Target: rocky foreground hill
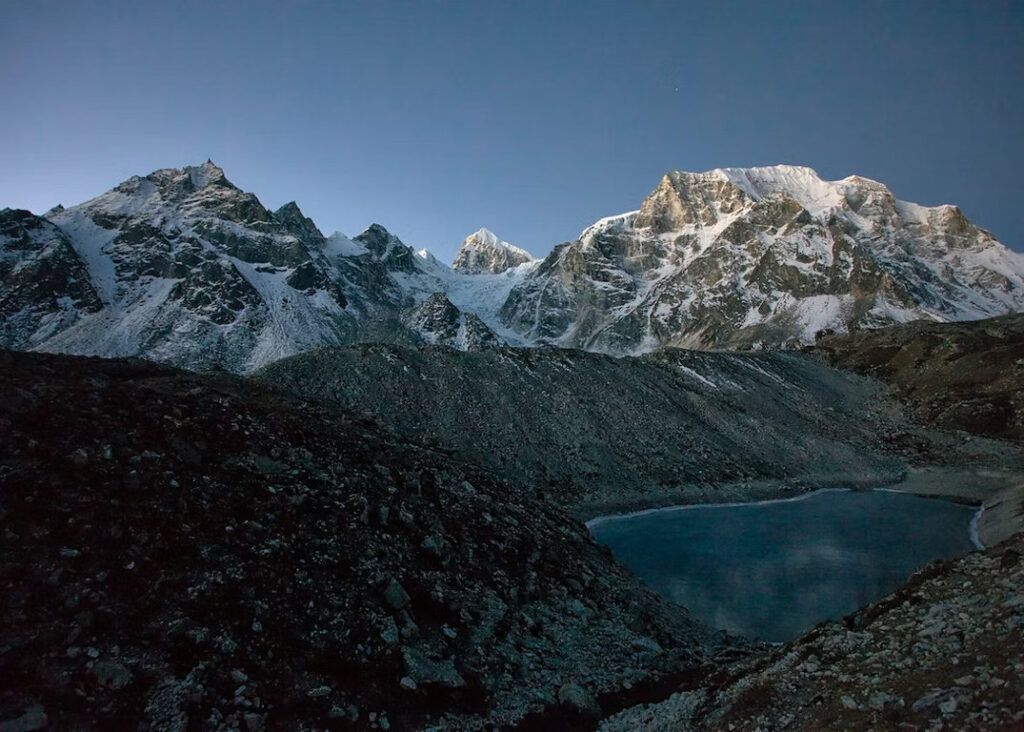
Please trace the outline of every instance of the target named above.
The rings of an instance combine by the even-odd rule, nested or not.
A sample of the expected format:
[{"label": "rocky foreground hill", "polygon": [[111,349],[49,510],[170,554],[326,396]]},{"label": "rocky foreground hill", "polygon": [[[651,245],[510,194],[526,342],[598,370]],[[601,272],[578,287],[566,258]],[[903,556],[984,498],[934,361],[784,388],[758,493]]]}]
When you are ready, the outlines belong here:
[{"label": "rocky foreground hill", "polygon": [[644,698],[643,689],[695,674],[735,642],[709,630],[648,590],[592,541],[583,525],[514,482],[381,430],[372,419],[307,403],[237,377],[197,375],[151,364],[3,351],[0,355],[0,597],[0,722],[4,729],[184,729],[419,728],[435,724],[461,730],[531,718],[570,721],[620,697]]},{"label": "rocky foreground hill", "polygon": [[897,200],[884,185],[857,176],[824,182],[811,169],[789,166],[669,173],[636,211],[603,219],[538,260],[483,228],[465,239],[452,267],[407,245],[376,223],[357,236],[324,235],[293,201],[273,211],[229,181],[222,169],[210,162],[133,177],[90,201],[37,214],[7,209],[0,211],[0,347],[110,357],[138,356],[189,368],[247,372],[284,357],[331,345],[376,342],[475,349],[497,345],[566,347],[618,355],[646,353],[665,346],[740,349],[809,345],[819,331],[874,327],[922,318],[956,322],[1024,310],[1024,256],[1009,250],[950,206],[928,208]]}]

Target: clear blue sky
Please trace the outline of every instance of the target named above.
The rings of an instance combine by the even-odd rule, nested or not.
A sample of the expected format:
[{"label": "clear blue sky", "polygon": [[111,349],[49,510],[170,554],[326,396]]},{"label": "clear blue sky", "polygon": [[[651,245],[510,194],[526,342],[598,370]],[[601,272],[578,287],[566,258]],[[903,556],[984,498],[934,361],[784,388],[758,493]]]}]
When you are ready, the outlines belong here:
[{"label": "clear blue sky", "polygon": [[456,1],[444,2],[55,2],[0,2],[0,71],[4,80],[0,121],[0,205],[43,211],[56,203],[73,204],[99,194],[131,175],[214,159],[234,182],[273,209],[293,198],[326,234],[338,228],[352,236],[376,220],[415,247],[427,247],[449,262],[461,238],[483,225],[539,256],[602,216],[635,208],[666,170],[787,163],[808,165],[832,180],[856,173],[885,182],[898,197],[930,205],[951,202],[1014,249],[1024,249],[1024,2],[962,2],[603,2]]}]

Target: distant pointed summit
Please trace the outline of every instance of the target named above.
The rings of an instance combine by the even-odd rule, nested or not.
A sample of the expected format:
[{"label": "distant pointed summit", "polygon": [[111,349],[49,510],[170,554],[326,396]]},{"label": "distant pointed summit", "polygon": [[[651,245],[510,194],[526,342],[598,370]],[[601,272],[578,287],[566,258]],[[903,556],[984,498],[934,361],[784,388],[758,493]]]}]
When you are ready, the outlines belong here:
[{"label": "distant pointed summit", "polygon": [[492,232],[485,228],[481,228],[463,241],[452,266],[454,270],[469,274],[500,273],[534,259],[529,253],[522,249],[501,240]]},{"label": "distant pointed summit", "polygon": [[192,183],[195,187],[200,188],[210,185],[224,185],[233,187],[227,180],[223,169],[218,166],[208,158],[205,162],[197,166],[188,166],[182,171],[189,175]]}]

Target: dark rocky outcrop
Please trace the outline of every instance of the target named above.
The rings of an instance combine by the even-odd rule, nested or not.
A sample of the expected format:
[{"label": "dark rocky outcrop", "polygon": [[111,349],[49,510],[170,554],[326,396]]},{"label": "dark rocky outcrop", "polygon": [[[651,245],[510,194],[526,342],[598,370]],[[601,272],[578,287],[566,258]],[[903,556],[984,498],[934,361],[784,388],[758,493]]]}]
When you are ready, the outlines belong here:
[{"label": "dark rocky outcrop", "polygon": [[446,346],[464,351],[472,351],[503,346],[503,342],[474,313],[463,313],[442,293],[435,293],[405,315],[404,323],[424,344]]}]

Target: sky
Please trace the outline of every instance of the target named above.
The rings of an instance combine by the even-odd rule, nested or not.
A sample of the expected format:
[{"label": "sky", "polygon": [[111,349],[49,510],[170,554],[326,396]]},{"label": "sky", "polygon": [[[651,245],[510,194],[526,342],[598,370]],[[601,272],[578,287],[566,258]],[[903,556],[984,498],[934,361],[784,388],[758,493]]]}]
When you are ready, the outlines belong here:
[{"label": "sky", "polygon": [[214,160],[233,182],[272,209],[294,199],[324,232],[356,234],[377,221],[409,244],[451,262],[462,238],[483,226],[539,257],[601,217],[635,209],[666,171],[784,163],[810,166],[827,180],[858,174],[886,183],[898,198],[929,205],[952,203],[1010,247],[1024,252],[1024,1],[912,2],[656,2],[548,1],[201,2],[51,2],[0,2],[0,63],[5,99],[0,116],[0,205],[42,212],[59,202],[69,206],[99,195],[132,175]]}]

